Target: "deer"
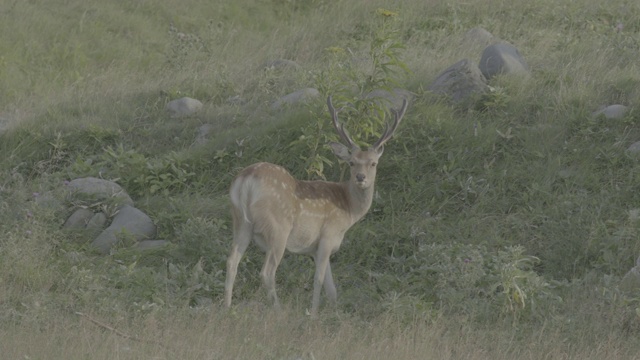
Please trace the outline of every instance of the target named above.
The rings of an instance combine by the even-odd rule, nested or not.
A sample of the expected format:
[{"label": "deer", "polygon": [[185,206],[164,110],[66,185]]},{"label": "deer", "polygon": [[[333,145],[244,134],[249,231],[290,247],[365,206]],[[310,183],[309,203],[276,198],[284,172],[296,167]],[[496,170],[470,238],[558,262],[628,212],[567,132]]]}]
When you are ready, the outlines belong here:
[{"label": "deer", "polygon": [[296,254],[310,255],[315,263],[312,304],[310,314],[313,318],[318,314],[322,287],[332,306],[337,304],[337,292],[333,279],[329,257],[338,250],[347,231],[367,213],[372,205],[377,166],[386,142],[392,137],[405,113],[408,105],[406,98],[399,110],[391,110],[395,118],[390,127],[388,123],[381,137],[368,149],[362,150],[352,139],[338,118],[338,113],[332,103],[332,97],[328,95],[327,104],[333,125],[341,141],[329,143],[334,154],[340,159],[348,163],[350,168],[350,179],[340,182],[296,180],[284,167],[266,162],[259,162],[242,169],[232,182],[230,188],[231,212],[233,224],[233,241],[227,261],[224,302],[227,308],[231,307],[233,287],[239,263],[245,251],[252,240],[266,255],[260,275],[268,296],[276,309],[281,309],[276,291],[276,271],[286,250]]}]

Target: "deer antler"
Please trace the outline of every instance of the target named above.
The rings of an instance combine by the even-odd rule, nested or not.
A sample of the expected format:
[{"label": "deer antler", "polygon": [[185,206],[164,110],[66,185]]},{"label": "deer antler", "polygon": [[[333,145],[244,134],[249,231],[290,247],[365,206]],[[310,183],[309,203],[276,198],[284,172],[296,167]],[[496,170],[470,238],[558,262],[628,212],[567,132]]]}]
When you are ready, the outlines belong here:
[{"label": "deer antler", "polygon": [[408,100],[404,99],[400,110],[391,109],[394,115],[394,121],[391,127],[387,124],[384,132],[380,139],[375,142],[372,149],[378,149],[384,145],[392,136],[397,128],[400,122],[406,111],[408,104]]},{"label": "deer antler", "polygon": [[332,103],[332,98],[330,95],[327,100],[327,104],[332,117],[334,127],[339,135],[342,141],[351,148],[357,147],[344,128],[343,124],[339,122],[337,112],[334,107]]}]

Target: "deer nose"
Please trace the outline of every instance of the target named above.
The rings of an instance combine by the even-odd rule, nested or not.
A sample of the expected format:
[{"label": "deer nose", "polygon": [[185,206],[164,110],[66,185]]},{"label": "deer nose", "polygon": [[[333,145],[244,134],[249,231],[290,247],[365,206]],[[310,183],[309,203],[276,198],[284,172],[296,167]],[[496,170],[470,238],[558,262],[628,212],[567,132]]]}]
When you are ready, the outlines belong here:
[{"label": "deer nose", "polygon": [[365,175],[363,173],[360,173],[356,174],[356,180],[359,182],[363,182],[365,179]]}]

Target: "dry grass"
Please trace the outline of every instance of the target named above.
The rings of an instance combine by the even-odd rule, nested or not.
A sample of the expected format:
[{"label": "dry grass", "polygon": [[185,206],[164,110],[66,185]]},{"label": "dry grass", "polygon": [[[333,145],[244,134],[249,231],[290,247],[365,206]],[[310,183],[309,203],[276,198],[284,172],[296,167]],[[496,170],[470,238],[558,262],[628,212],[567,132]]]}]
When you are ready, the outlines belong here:
[{"label": "dry grass", "polygon": [[55,314],[35,322],[24,322],[15,328],[3,326],[0,331],[2,358],[11,359],[269,359],[517,359],[640,359],[640,348],[634,336],[624,336],[617,332],[612,332],[593,339],[593,333],[583,333],[581,338],[574,338],[560,327],[543,325],[535,330],[519,330],[508,325],[486,328],[467,321],[463,318],[451,319],[444,318],[426,319],[422,317],[409,321],[401,321],[391,316],[382,316],[373,321],[366,322],[347,315],[325,313],[319,320],[311,320],[295,307],[277,312],[254,305],[243,306],[231,312],[217,306],[204,310],[187,310],[167,313],[161,312],[135,319],[101,319],[99,315]]}]

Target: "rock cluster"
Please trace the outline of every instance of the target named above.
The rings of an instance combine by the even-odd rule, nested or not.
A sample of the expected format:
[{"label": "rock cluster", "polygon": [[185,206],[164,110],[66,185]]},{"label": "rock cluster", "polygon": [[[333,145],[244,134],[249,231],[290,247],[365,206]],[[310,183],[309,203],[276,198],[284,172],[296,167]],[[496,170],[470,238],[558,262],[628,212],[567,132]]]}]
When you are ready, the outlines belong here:
[{"label": "rock cluster", "polygon": [[115,245],[134,245],[138,248],[144,249],[164,245],[168,242],[161,240],[154,240],[157,230],[155,225],[149,216],[142,211],[134,207],[134,202],[124,189],[114,182],[98,178],[89,177],[72,180],[65,186],[65,196],[71,204],[75,204],[71,209],[71,215],[64,221],[63,228],[72,231],[82,231],[89,237],[85,240],[94,248],[101,253],[108,254]]},{"label": "rock cluster", "polygon": [[511,44],[501,41],[482,28],[473,28],[465,34],[464,44],[474,47],[478,44],[487,44],[482,52],[480,62],[477,64],[468,59],[462,59],[445,69],[428,88],[433,93],[444,95],[456,104],[471,106],[475,96],[482,94],[489,90],[488,80],[498,75],[529,75],[529,67],[517,48]]}]

